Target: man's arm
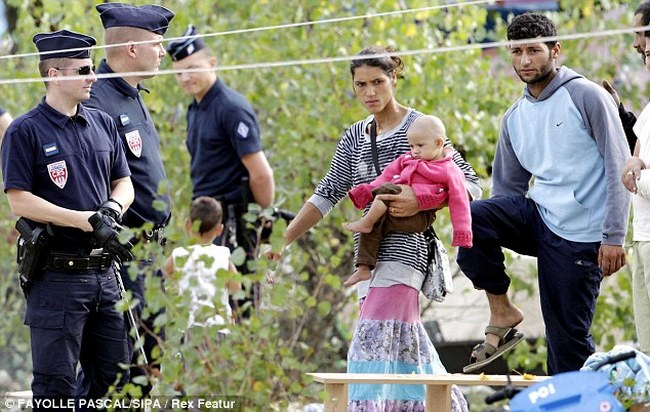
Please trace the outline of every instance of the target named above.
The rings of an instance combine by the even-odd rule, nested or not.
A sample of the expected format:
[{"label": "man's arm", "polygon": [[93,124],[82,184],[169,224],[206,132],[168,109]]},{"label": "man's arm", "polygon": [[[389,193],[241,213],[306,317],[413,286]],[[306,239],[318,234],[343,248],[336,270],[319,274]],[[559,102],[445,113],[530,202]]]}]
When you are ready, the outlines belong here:
[{"label": "man's arm", "polygon": [[40,197],[36,196],[29,192],[16,189],[8,189],[6,193],[12,213],[40,223],[51,223],[58,226],[77,228],[87,232],[94,231],[88,220],[96,211],[79,211],[63,208],[53,204]]},{"label": "man's arm", "polygon": [[602,244],[620,246],[624,243],[628,225],[629,209],[631,199],[630,194],[620,182],[620,175],[627,160],[630,156],[630,151],[624,136],[623,128],[614,102],[609,94],[600,87],[584,86],[586,81],[577,84],[568,90],[582,117],[588,132],[594,139],[598,149],[603,159],[605,175],[605,195],[602,200],[606,206],[602,232],[603,236]]},{"label": "man's arm", "polygon": [[255,202],[263,208],[269,207],[273,205],[275,188],[273,172],[264,153],[261,150],[244,156],[241,160],[249,175],[249,183]]},{"label": "man's arm", "polygon": [[637,140],[632,158],[631,156],[625,163],[622,171],[621,172],[622,175],[621,178],[623,184],[627,190],[636,195],[638,189],[637,185],[637,181],[640,177],[641,170],[645,169],[646,165],[644,161],[639,158],[640,149],[640,145]]},{"label": "man's arm", "polygon": [[9,125],[13,119],[9,113],[6,112],[1,115],[0,116],[0,142],[1,142],[7,129]]},{"label": "man's arm", "polygon": [[168,256],[165,260],[161,269],[162,272],[165,279],[169,279],[173,274],[175,270],[174,262],[172,256]]},{"label": "man's arm", "polygon": [[[508,125],[509,118],[513,112],[517,107],[517,103],[507,111],[502,120],[501,124],[500,133],[495,151],[495,156],[493,161],[491,197],[514,196],[526,196],[530,187],[531,173],[523,167],[513,147]],[[520,137],[516,134],[515,138]]]},{"label": "man's arm", "polygon": [[123,177],[125,178],[118,179],[111,182],[111,198],[118,202],[122,207],[122,214],[126,211],[132,203],[134,199],[134,189],[130,177]]},{"label": "man's arm", "polygon": [[624,137],[623,127],[619,117],[615,103],[609,94],[602,89],[591,87],[577,87],[569,91],[576,106],[582,115],[589,132],[593,137],[604,161],[606,188],[606,192],[603,201],[606,205],[605,216],[602,229],[603,237],[599,251],[598,263],[605,276],[609,276],[619,270],[625,263],[625,252],[622,246],[624,242],[629,221],[630,201],[630,194],[620,182],[620,175],[625,163],[630,156],[630,149]]},{"label": "man's arm", "polygon": [[637,119],[633,113],[626,110],[616,90],[607,80],[603,80],[602,85],[605,89],[613,98],[618,109],[619,116],[621,120],[627,141],[631,151],[633,151],[637,141],[637,137],[633,129]]},{"label": "man's arm", "polygon": [[[229,293],[233,294],[242,289],[242,287],[241,283],[233,280],[229,280],[227,283],[227,288]],[[232,273],[237,274],[238,272],[236,266],[231,262],[229,262],[229,264],[228,271]]]}]

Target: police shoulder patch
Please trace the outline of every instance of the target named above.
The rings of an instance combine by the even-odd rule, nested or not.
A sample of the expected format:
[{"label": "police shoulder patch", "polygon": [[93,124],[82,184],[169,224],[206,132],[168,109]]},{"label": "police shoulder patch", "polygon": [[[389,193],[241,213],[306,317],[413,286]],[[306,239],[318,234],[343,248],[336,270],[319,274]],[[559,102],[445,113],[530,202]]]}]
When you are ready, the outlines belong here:
[{"label": "police shoulder patch", "polygon": [[241,120],[237,128],[237,132],[240,137],[244,139],[248,137],[248,134],[250,130],[249,127],[243,122]]}]

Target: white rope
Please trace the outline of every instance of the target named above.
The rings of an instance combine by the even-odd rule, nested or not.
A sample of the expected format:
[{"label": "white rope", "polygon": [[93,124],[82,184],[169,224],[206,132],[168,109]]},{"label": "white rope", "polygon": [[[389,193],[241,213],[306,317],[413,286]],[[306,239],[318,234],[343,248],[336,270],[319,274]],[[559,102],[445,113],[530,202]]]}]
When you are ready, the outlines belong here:
[{"label": "white rope", "polygon": [[[650,26],[633,28],[615,29],[546,37],[513,41],[506,41],[470,44],[405,51],[373,55],[373,57],[426,55],[450,52],[458,52],[499,47],[519,45],[523,44],[553,41],[575,40],[596,37],[605,37],[650,30]],[[160,75],[214,71],[226,71],[260,69],[305,65],[309,65],[333,63],[367,59],[368,55],[362,56],[341,56],[326,58],[319,58],[243,64],[205,68],[196,68],[180,70],[173,69],[165,70],[119,73],[96,74],[96,78],[133,77],[148,77]],[[58,80],[75,80],[87,78],[87,76],[64,76],[55,78],[28,78],[6,79],[0,80],[0,85],[28,83]]]},{"label": "white rope", "polygon": [[[409,9],[375,13],[345,17],[285,24],[227,31],[193,35],[162,39],[163,42],[168,42],[185,39],[222,36],[266,31],[324,24],[337,23],[362,19],[393,16],[397,15],[457,7],[462,7],[490,3],[494,3],[494,0],[479,0],[475,1],[471,1]],[[114,47],[119,47],[134,44],[147,44],[160,42],[162,40],[157,40],[136,41],[106,45],[56,50],[54,51],[26,53],[0,56],[0,60],[29,57],[59,53],[63,51],[77,51],[102,49]]]}]

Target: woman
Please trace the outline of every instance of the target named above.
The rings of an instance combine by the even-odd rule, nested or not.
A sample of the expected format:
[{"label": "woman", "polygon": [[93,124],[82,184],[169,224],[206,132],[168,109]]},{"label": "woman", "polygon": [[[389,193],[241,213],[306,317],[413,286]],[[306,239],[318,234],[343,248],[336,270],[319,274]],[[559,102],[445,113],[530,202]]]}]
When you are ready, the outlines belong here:
[{"label": "woman", "polygon": [[[447,373],[420,321],[418,299],[426,268],[427,245],[421,233],[394,232],[387,235],[382,241],[372,279],[358,284],[361,312],[348,355],[348,373]],[[399,56],[387,56],[392,50],[374,46],[360,51],[350,66],[356,96],[371,115],[348,128],[338,144],[329,171],[287,229],[284,243],[288,245],[316,224],[342,199],[353,186],[372,181],[379,174],[374,163],[370,136],[372,128],[376,127],[376,156],[380,170],[409,149],[406,133],[412,122],[423,114],[399,104],[394,96],[396,85],[403,64]],[[349,411],[424,411],[424,385],[349,385]],[[397,217],[414,215],[418,210],[418,203],[410,187],[402,185],[402,193],[398,195],[381,195],[382,199],[390,201],[389,213]],[[464,172],[471,197],[480,196],[481,190],[476,174],[447,140],[448,151],[453,151],[454,160]],[[454,388],[452,406],[453,411],[467,410],[467,405],[458,388]]]}]

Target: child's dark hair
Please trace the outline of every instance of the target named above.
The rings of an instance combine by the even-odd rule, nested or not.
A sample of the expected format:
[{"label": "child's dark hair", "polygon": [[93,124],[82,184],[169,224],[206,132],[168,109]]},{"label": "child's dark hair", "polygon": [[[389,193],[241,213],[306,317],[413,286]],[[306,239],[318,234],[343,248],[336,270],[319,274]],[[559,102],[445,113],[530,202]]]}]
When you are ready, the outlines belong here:
[{"label": "child's dark hair", "polygon": [[[513,18],[507,29],[507,40],[516,40],[533,39],[539,37],[552,37],[557,35],[557,31],[555,25],[549,18],[542,14],[536,13],[524,13]],[[545,43],[550,49],[557,43],[556,39],[552,41],[546,41]]]},{"label": "child's dark hair", "polygon": [[222,222],[223,214],[221,204],[213,198],[205,196],[200,196],[192,201],[190,211],[190,219],[193,225],[198,221],[199,225],[198,231],[201,235],[213,229]]},{"label": "child's dark hair", "polygon": [[[350,64],[350,71],[353,77],[356,69],[357,68],[365,65],[369,66],[381,68],[385,73],[389,75],[393,72],[395,72],[397,78],[401,77],[401,73],[404,67],[403,62],[400,57],[396,55],[386,56],[386,54],[394,53],[394,50],[390,47],[370,46],[363,49],[355,55],[355,59]],[[369,56],[366,58],[359,58],[359,56]]]}]

